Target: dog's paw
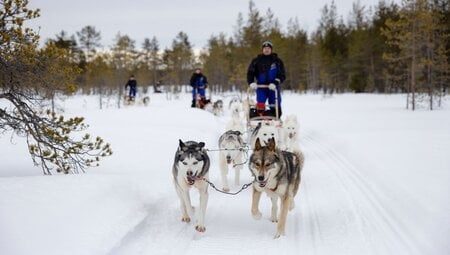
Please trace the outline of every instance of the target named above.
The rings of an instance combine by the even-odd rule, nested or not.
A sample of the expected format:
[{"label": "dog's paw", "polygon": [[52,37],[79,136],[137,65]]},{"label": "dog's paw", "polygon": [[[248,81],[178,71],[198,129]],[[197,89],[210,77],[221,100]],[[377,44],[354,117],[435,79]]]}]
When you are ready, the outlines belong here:
[{"label": "dog's paw", "polygon": [[223,190],[225,192],[229,192],[230,190],[230,188],[228,187],[223,187],[222,191]]},{"label": "dog's paw", "polygon": [[271,216],[270,219],[273,223],[277,223],[278,221],[277,216]]},{"label": "dog's paw", "polygon": [[206,231],[206,228],[204,226],[198,225],[195,227],[195,230],[202,233]]},{"label": "dog's paw", "polygon": [[289,207],[289,211],[293,210],[295,207],[295,203],[293,199],[292,199]]},{"label": "dog's paw", "polygon": [[252,210],[252,217],[256,220],[260,220],[262,216],[261,212],[259,211],[253,212]]},{"label": "dog's paw", "polygon": [[190,223],[189,222],[191,221],[190,217],[182,217],[182,222]]},{"label": "dog's paw", "polygon": [[279,231],[275,234],[274,239],[278,239],[279,238],[283,235],[284,236],[285,235],[284,231]]}]

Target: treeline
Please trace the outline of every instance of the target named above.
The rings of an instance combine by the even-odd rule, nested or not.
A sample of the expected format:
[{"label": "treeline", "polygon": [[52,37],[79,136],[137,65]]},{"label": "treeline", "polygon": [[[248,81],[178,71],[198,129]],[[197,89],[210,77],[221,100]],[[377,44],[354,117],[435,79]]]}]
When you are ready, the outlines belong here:
[{"label": "treeline", "polygon": [[347,21],[338,15],[336,5],[334,1],[322,8],[318,28],[310,34],[303,30],[297,19],[291,18],[284,30],[271,8],[262,13],[251,0],[246,17],[240,12],[236,22],[233,35],[220,34],[211,36],[199,56],[195,55],[187,34],[181,31],[173,41],[171,47],[161,50],[156,36],[145,39],[139,47],[133,39],[126,35],[118,34],[112,47],[107,51],[99,52],[101,33],[92,26],[83,27],[76,35],[69,36],[63,31],[46,44],[69,50],[72,62],[83,70],[76,80],[77,84],[85,92],[107,95],[121,91],[129,75],[134,74],[140,84],[155,84],[162,79],[162,84],[178,85],[187,84],[194,67],[201,66],[207,76],[213,91],[218,92],[246,88],[246,73],[249,61],[261,52],[261,42],[268,39],[274,43],[274,50],[285,63],[287,76],[283,88],[299,92],[308,91],[328,93],[354,92],[387,93],[408,92],[407,106],[414,109],[417,102],[426,100],[431,109],[438,104],[447,91],[449,80],[450,45],[449,41],[450,19],[450,9],[448,0],[405,0],[400,4],[379,2],[377,6],[369,7],[355,3]]}]

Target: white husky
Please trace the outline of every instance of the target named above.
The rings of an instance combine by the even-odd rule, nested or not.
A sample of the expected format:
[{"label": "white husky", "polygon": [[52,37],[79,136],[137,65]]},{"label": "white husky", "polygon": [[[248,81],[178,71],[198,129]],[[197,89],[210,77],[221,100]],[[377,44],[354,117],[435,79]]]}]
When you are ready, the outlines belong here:
[{"label": "white husky", "polygon": [[283,136],[284,150],[291,152],[296,152],[300,151],[298,136],[299,126],[296,115],[288,115],[283,123]]},{"label": "white husky", "polygon": [[206,229],[204,225],[204,220],[206,208],[208,200],[208,191],[207,193],[208,183],[203,179],[208,179],[208,173],[210,165],[210,161],[205,149],[204,150],[205,143],[201,142],[188,141],[184,143],[179,139],[179,146],[176,152],[172,170],[174,183],[176,191],[181,203],[182,221],[188,223],[191,221],[190,215],[192,214],[192,207],[190,197],[190,188],[193,187],[197,188],[199,192],[200,210],[197,224],[194,228],[200,232],[204,232]]},{"label": "white husky", "polygon": [[241,119],[240,113],[242,110],[242,106],[241,102],[237,101],[233,101],[230,105],[229,108],[231,113],[231,117],[226,126],[226,130],[230,130],[239,131],[242,133],[244,133],[244,126],[242,122],[242,117]]},{"label": "white husky", "polygon": [[269,123],[259,122],[255,129],[253,131],[250,138],[250,144],[252,149],[254,149],[256,140],[259,138],[262,144],[267,144],[269,140],[269,139],[273,138],[276,142],[282,146],[282,142],[280,140],[280,134],[279,132],[280,128],[276,126],[272,123]]},{"label": "white husky", "polygon": [[220,136],[219,141],[220,154],[219,155],[220,167],[222,179],[223,186],[223,190],[227,192],[230,190],[227,177],[228,169],[228,164],[233,164],[233,168],[235,169],[235,184],[239,186],[240,178],[240,172],[243,167],[243,153],[242,149],[244,144],[241,135],[240,131],[229,130]]}]

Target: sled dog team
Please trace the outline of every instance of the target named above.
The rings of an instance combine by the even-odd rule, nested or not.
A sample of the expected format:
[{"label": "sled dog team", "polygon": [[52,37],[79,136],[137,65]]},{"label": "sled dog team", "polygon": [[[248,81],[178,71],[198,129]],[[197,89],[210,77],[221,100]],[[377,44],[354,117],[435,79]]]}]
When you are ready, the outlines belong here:
[{"label": "sled dog team", "polygon": [[[251,213],[254,219],[259,220],[262,215],[259,209],[260,196],[264,192],[271,198],[272,206],[270,220],[278,224],[275,239],[285,234],[285,228],[288,212],[294,208],[294,198],[298,191],[301,178],[300,174],[303,167],[304,157],[298,146],[298,124],[295,115],[290,115],[284,120],[281,134],[272,126],[261,125],[253,131],[250,138],[251,154],[247,164],[254,179],[252,186],[252,194]],[[206,231],[204,221],[208,198],[208,183],[204,180],[209,180],[209,173],[210,161],[204,142],[187,141],[183,142],[180,138],[178,148],[176,152],[172,170],[176,192],[181,202],[182,222],[190,223],[193,210],[190,197],[190,188],[195,187],[199,193],[199,211],[195,229],[200,232]],[[234,183],[239,186],[241,170],[245,161],[243,149],[245,145],[243,135],[244,128],[240,123],[238,114],[242,107],[237,103],[231,103],[229,108],[231,112],[231,119],[227,127],[228,131],[221,135],[218,141],[219,145],[219,159],[222,183],[224,192],[230,191],[227,176],[229,164],[235,169]],[[278,214],[278,200],[280,200],[280,211]]]}]

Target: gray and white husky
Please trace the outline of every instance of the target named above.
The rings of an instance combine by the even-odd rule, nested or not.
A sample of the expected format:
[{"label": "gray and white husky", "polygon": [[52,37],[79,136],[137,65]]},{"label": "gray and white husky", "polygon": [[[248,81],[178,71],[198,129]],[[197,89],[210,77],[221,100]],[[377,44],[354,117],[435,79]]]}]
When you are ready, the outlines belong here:
[{"label": "gray and white husky", "polygon": [[[268,145],[262,146],[258,137],[256,139],[254,151],[250,157],[249,168],[252,174],[255,178],[253,185],[253,190],[251,211],[253,218],[259,220],[261,217],[261,213],[259,210],[259,203],[262,192],[265,192],[271,198],[272,204],[271,216],[270,218],[272,222],[278,222],[275,238],[279,237],[285,233],[285,228],[288,211],[294,209],[294,198],[299,188],[301,178],[300,174],[303,167],[304,157],[300,151],[292,153],[278,149],[273,138],[269,139]],[[278,198],[281,198],[281,211],[278,219],[277,213],[278,209]]]},{"label": "gray and white husky", "polygon": [[208,174],[210,165],[210,160],[204,147],[206,143],[202,142],[189,141],[185,142],[179,139],[179,146],[176,152],[172,170],[173,174],[173,179],[176,191],[181,203],[182,221],[188,223],[191,221],[190,215],[192,215],[192,206],[190,196],[190,188],[193,187],[197,188],[199,195],[200,211],[195,229],[200,232],[204,232],[206,229],[204,223],[205,215],[208,199],[208,183],[204,180],[209,178]]},{"label": "gray and white husky", "polygon": [[240,172],[242,168],[243,153],[242,149],[244,144],[240,131],[229,130],[220,136],[219,141],[219,146],[220,150],[219,157],[221,174],[223,186],[223,190],[227,192],[230,190],[227,177],[228,171],[228,166],[232,163],[235,170],[235,184],[239,186],[240,178]]}]

